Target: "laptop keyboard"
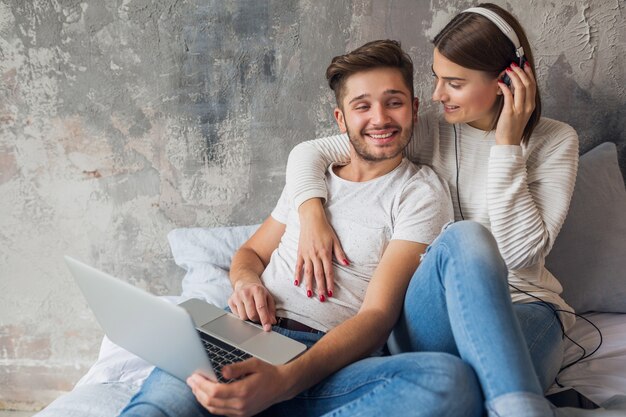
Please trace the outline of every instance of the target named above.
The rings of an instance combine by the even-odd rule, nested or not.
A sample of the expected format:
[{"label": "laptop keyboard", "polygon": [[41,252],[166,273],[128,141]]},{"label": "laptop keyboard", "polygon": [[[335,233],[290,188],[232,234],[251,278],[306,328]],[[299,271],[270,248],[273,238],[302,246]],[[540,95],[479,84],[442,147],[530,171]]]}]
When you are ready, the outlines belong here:
[{"label": "laptop keyboard", "polygon": [[221,371],[223,366],[244,360],[252,357],[253,356],[241,350],[227,344],[204,333],[199,332],[202,342],[214,368],[218,381],[224,383],[229,383],[235,381],[232,379],[227,379],[223,377]]}]

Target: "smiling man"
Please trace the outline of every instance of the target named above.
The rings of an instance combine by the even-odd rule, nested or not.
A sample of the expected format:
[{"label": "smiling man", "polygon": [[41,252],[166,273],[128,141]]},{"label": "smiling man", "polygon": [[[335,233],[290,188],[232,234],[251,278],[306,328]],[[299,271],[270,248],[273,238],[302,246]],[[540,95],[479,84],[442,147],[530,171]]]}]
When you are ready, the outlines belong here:
[{"label": "smiling man", "polygon": [[194,374],[185,384],[157,368],[123,412],[122,416],[201,416],[214,415],[247,416],[262,412],[267,415],[323,415],[343,412],[349,415],[473,416],[481,414],[480,393],[474,374],[459,358],[443,353],[407,353],[385,357],[380,351],[400,314],[405,292],[422,253],[453,215],[448,189],[430,168],[416,166],[404,158],[402,152],[411,139],[418,105],[413,95],[413,64],[396,41],[375,41],[334,59],[325,74],[338,100],[335,115],[340,131],[349,135],[351,161],[347,164],[330,166],[325,177],[328,193],[325,209],[330,222],[341,239],[350,261],[333,262],[334,287],[320,291],[313,297],[312,291],[294,282],[300,225],[292,197],[284,190],[275,209],[254,235],[236,252],[231,267],[231,279],[234,290],[229,302],[231,310],[241,318],[260,322],[264,327],[301,341],[310,347],[304,354],[285,365],[273,366],[255,358],[222,368],[223,376],[238,380],[224,385]]}]

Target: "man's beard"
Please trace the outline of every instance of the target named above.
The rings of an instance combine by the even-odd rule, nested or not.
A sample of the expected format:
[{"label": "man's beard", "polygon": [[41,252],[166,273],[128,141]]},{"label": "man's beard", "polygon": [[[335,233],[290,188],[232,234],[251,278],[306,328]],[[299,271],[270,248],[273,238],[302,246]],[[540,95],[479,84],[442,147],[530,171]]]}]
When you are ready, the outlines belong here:
[{"label": "man's beard", "polygon": [[[385,153],[378,155],[371,153],[368,149],[368,144],[364,134],[360,133],[355,136],[346,122],[347,133],[350,141],[358,156],[362,159],[369,162],[377,162],[394,158],[404,150],[408,144],[413,134],[413,126],[412,124],[410,130],[401,129],[396,126],[392,126],[401,131],[401,136],[395,141],[393,146],[397,146],[397,150],[391,155]],[[384,129],[391,127],[387,125],[382,128]]]}]

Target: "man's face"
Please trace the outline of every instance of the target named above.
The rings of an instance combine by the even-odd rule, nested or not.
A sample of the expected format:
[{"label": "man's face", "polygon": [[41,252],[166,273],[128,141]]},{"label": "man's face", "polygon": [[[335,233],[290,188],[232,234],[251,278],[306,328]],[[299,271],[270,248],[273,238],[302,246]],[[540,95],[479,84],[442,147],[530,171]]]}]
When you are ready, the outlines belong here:
[{"label": "man's face", "polygon": [[340,108],[335,109],[335,116],[342,133],[347,132],[351,143],[358,156],[367,161],[380,161],[394,158],[400,154],[410,141],[412,135],[413,125],[416,119],[418,103],[412,96],[399,70],[391,68],[379,68],[356,73],[346,79]]}]

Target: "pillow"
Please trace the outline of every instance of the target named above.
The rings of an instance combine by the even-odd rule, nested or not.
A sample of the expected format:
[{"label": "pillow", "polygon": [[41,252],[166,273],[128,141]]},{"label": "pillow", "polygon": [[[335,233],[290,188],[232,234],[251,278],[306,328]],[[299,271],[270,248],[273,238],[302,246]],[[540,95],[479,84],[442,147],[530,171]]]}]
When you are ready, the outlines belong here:
[{"label": "pillow", "polygon": [[232,257],[236,251],[257,229],[259,225],[246,226],[223,227],[213,228],[186,228],[174,229],[168,233],[168,239],[175,263],[187,271],[182,282],[182,299],[195,298],[202,299],[221,308],[226,308],[228,298],[232,291],[228,274]]},{"label": "pillow", "polygon": [[564,289],[562,295],[566,302],[579,313],[591,311],[626,313],[626,191],[623,178],[619,168],[615,144],[607,142],[600,145],[581,156],[576,184],[567,218],[549,256],[546,259],[546,267],[561,283]]}]

